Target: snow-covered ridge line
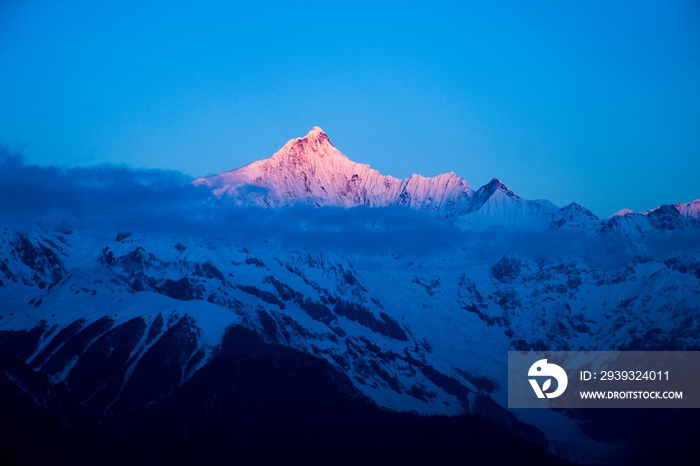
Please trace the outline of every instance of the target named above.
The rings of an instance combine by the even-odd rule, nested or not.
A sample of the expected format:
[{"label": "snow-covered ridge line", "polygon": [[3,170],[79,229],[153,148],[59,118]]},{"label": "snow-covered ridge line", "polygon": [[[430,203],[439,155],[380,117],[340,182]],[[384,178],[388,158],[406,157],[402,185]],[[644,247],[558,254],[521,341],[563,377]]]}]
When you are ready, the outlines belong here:
[{"label": "snow-covered ridge line", "polygon": [[[699,219],[700,217],[700,198],[687,203],[681,203],[673,204],[673,207],[678,211],[681,216],[688,218]],[[637,214],[629,208],[623,208],[611,216],[610,218],[632,214]],[[662,205],[638,214],[642,215],[648,215],[661,209],[667,206]]]},{"label": "snow-covered ridge line", "polygon": [[700,198],[693,201],[683,204],[675,204],[674,206],[679,212],[682,216],[696,219],[700,219]]},{"label": "snow-covered ridge line", "polygon": [[[558,207],[544,200],[524,200],[495,178],[475,192],[464,179],[451,172],[432,177],[425,177],[415,174],[403,180],[387,175],[383,175],[368,165],[352,161],[334,146],[325,132],[316,125],[306,136],[292,139],[270,158],[253,162],[239,168],[193,181],[194,185],[210,187],[216,196],[225,196],[240,205],[255,205],[267,207],[283,207],[301,203],[317,206],[353,207],[361,205],[373,207],[400,205],[437,214],[446,218],[469,217],[458,220],[460,224],[473,228],[496,225],[533,229],[545,229],[553,222],[562,224],[562,214],[555,215]],[[682,217],[700,219],[700,199],[688,203],[672,205]],[[583,207],[587,214],[584,223],[601,222],[598,218]],[[636,213],[629,209],[623,209],[610,216],[614,218]],[[659,208],[640,213],[647,215]]]}]

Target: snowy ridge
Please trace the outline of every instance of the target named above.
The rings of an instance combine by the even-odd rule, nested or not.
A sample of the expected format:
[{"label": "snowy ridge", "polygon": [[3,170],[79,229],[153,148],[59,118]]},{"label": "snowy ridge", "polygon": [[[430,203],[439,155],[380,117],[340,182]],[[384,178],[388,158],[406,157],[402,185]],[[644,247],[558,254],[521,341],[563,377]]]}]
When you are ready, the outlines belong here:
[{"label": "snowy ridge", "polygon": [[[683,218],[700,219],[700,199],[695,200],[687,203],[682,203],[674,204],[673,206]],[[636,213],[630,209],[624,208],[615,213],[610,217],[630,215]],[[668,206],[661,206],[641,213],[641,215],[647,215],[660,209],[664,209]]]},{"label": "snowy ridge", "polygon": [[611,215],[611,218],[617,216],[622,216],[630,214],[634,214],[634,210],[633,212],[632,210],[627,208],[624,208],[620,210]]},{"label": "snowy ridge", "polygon": [[585,232],[589,234],[595,234],[600,223],[598,217],[586,208],[576,203],[572,203],[553,213],[550,228],[562,228],[575,229],[581,232]]},{"label": "snowy ridge", "polygon": [[700,199],[697,199],[691,202],[683,204],[675,204],[676,208],[682,216],[696,219],[700,219]]},{"label": "snowy ridge", "polygon": [[541,230],[547,227],[551,220],[551,216],[558,208],[547,200],[538,200],[530,201],[522,199],[509,189],[498,179],[494,178],[486,185],[482,187],[475,193],[466,209],[456,212],[455,223],[465,229],[477,230],[495,227],[506,228],[512,230]]}]

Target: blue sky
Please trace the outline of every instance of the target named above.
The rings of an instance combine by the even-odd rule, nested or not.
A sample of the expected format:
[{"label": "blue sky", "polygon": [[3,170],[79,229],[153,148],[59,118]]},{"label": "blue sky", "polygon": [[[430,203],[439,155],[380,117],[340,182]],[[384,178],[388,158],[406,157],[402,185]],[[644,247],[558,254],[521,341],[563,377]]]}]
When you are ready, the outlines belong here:
[{"label": "blue sky", "polygon": [[428,176],[454,170],[476,189],[496,176],[524,198],[546,198],[560,206],[576,201],[604,217],[623,207],[639,210],[700,198],[700,3],[696,2],[405,2],[303,2],[42,2],[6,0],[0,3],[0,143],[23,154],[30,163],[68,167],[109,163],[181,171],[194,177],[228,170],[271,155],[289,139],[306,134],[315,124],[323,128],[337,147],[350,158],[397,177],[418,173]]}]

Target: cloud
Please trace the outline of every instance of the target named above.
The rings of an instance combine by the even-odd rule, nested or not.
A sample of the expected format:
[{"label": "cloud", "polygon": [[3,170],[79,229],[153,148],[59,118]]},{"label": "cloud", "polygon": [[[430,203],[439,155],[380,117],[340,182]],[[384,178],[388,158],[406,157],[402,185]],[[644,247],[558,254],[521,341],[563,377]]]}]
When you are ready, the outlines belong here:
[{"label": "cloud", "polygon": [[328,249],[336,251],[359,253],[402,253],[406,252],[419,253],[428,253],[438,248],[442,250],[450,245],[463,241],[461,230],[437,219],[428,214],[397,206],[374,208],[363,206],[347,209],[336,207],[315,208],[311,206],[300,205],[281,209],[270,209],[250,208],[238,211],[228,210],[226,214],[234,217],[244,226],[243,231],[255,231],[258,236],[280,243],[281,246],[289,248],[301,246],[311,249]]},{"label": "cloud", "polygon": [[[125,166],[102,165],[97,167],[64,169],[53,167],[43,167],[26,163],[22,157],[0,147],[0,215],[5,226],[22,227],[40,225],[46,228],[52,228],[65,221],[80,227],[119,229],[140,226],[146,229],[158,229],[159,225],[169,227],[170,221],[186,216],[182,210],[204,200],[208,193],[189,184],[189,179],[179,172],[156,170],[135,170]],[[162,224],[161,220],[169,220]]]},{"label": "cloud", "polygon": [[[65,169],[28,164],[21,156],[0,148],[0,225],[18,229],[40,228],[51,229],[67,223],[75,229],[113,239],[118,231],[220,240],[240,245],[266,244],[286,250],[303,248],[319,251],[333,251],[345,254],[394,254],[454,256],[487,263],[504,256],[526,256],[534,259],[558,256],[586,256],[601,263],[629,263],[638,249],[626,247],[630,239],[619,236],[590,237],[574,231],[512,232],[495,228],[487,231],[466,231],[432,215],[401,206],[374,208],[362,206],[349,209],[329,207],[320,208],[304,205],[274,209],[251,206],[240,206],[225,196],[219,199],[206,187],[192,185],[190,177],[175,171],[134,169],[126,166],[103,165],[94,167]],[[698,248],[696,231],[686,233],[676,232],[671,242],[682,250]],[[657,239],[653,234],[646,240],[652,251],[669,254],[668,233]]]},{"label": "cloud", "polygon": [[402,207],[372,208],[319,208],[303,205],[278,209],[238,206],[226,198],[216,198],[208,188],[192,186],[190,178],[177,171],[133,169],[126,166],[104,165],[86,168],[69,168],[45,167],[29,164],[20,156],[0,147],[0,217],[4,226],[22,229],[39,227],[49,229],[68,223],[77,230],[97,232],[112,236],[118,231],[133,231],[145,233],[223,238],[230,241],[246,244],[267,241],[288,248],[335,250],[341,252],[428,252],[435,248],[463,241],[461,230],[424,213]]}]

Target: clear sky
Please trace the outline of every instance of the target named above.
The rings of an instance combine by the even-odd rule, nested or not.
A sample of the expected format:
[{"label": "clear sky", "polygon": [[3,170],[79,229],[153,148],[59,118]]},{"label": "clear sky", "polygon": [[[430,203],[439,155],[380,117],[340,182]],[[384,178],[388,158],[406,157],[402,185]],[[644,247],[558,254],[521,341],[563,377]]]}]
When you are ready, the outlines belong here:
[{"label": "clear sky", "polygon": [[385,173],[404,178],[414,172],[429,176],[454,170],[476,189],[495,176],[524,198],[546,198],[561,206],[575,201],[606,217],[625,206],[637,211],[700,198],[700,2],[692,1],[368,2],[236,2],[62,1],[0,0],[0,144],[23,153],[30,163],[71,167],[108,163],[177,170],[196,177],[231,169],[271,155],[289,139],[306,134],[315,124],[323,128],[342,152]]}]

